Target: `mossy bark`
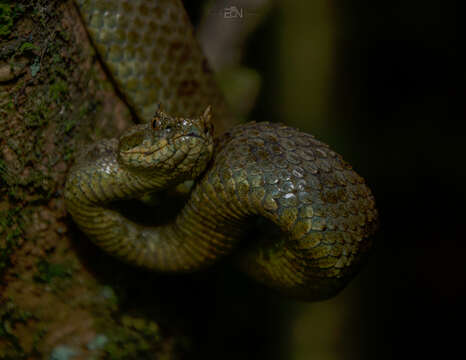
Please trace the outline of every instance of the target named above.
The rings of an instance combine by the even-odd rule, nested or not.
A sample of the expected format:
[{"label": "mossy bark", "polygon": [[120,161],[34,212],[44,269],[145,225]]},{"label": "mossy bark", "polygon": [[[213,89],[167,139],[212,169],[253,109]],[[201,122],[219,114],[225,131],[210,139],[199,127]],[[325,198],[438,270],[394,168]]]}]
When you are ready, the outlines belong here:
[{"label": "mossy bark", "polygon": [[0,0],[0,359],[101,359],[173,359],[189,350],[189,338],[169,315],[161,316],[157,304],[161,297],[153,294],[153,278],[147,274],[120,264],[95,248],[73,224],[64,207],[63,190],[66,173],[73,161],[75,151],[86,143],[118,134],[132,123],[129,111],[116,95],[91,46],[72,1],[56,0],[33,0],[11,1]]}]

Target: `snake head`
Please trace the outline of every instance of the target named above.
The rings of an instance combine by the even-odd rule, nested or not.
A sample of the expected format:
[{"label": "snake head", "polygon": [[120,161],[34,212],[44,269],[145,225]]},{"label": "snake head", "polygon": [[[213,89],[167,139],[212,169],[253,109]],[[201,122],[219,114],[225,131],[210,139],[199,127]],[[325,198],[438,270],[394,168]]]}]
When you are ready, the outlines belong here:
[{"label": "snake head", "polygon": [[213,127],[211,121],[211,109],[209,105],[201,116],[189,118],[173,117],[159,109],[149,124],[137,125],[128,130],[119,140],[119,150],[118,159],[121,165],[135,170],[139,170],[146,174],[152,174],[156,176],[163,176],[163,178],[183,181],[187,179],[194,179],[203,171],[212,157],[213,149]]}]

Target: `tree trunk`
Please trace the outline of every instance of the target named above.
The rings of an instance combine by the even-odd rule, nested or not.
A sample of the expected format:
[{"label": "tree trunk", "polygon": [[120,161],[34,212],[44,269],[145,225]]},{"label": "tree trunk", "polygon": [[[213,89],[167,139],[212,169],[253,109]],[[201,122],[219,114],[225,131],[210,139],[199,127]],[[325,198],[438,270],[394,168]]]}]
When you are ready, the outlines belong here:
[{"label": "tree trunk", "polygon": [[172,282],[124,265],[107,256],[91,244],[72,222],[64,207],[63,188],[67,171],[73,162],[75,151],[86,143],[102,138],[115,136],[132,124],[130,112],[117,96],[99,63],[72,1],[52,0],[0,1],[0,31],[1,41],[0,64],[0,142],[1,146],[0,175],[0,359],[95,359],[99,358],[128,359],[178,358],[189,350],[189,329],[180,322],[184,313],[175,305],[176,287],[184,283],[184,279],[177,278]]}]

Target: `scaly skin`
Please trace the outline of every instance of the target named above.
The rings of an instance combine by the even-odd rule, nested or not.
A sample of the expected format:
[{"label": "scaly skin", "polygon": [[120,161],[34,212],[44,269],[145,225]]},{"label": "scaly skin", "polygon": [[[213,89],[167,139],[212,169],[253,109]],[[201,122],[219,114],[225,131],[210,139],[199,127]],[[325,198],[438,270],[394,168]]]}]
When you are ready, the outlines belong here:
[{"label": "scaly skin", "polygon": [[236,127],[222,137],[215,150],[216,155],[195,187],[186,205],[172,223],[157,227],[146,227],[133,223],[108,207],[109,202],[120,199],[135,198],[149,191],[165,189],[187,179],[195,179],[204,171],[213,153],[213,141],[208,108],[203,116],[197,119],[175,119],[159,111],[154,119],[156,126],[149,124],[137,126],[117,140],[104,141],[93,146],[80,158],[70,172],[65,191],[67,209],[84,232],[106,251],[125,261],[154,270],[175,272],[192,271],[209,265],[233,249],[255,217],[260,216],[272,221],[281,231],[281,237],[262,240],[245,248],[238,261],[242,269],[259,281],[295,297],[313,300],[330,297],[347,283],[370,244],[368,238],[375,229],[377,215],[373,197],[363,181],[341,157],[310,135],[282,125],[263,123],[253,123]]},{"label": "scaly skin", "polygon": [[[155,109],[154,104],[160,101],[172,116],[182,114],[190,118],[176,118],[158,110],[151,124],[138,125],[117,139],[107,140],[93,145],[78,158],[67,179],[65,194],[67,208],[80,228],[103,249],[124,261],[158,271],[180,272],[193,271],[211,264],[238,246],[235,258],[241,269],[260,282],[291,296],[307,300],[318,300],[330,297],[344,287],[356,272],[371,245],[370,237],[377,227],[377,213],[373,196],[363,181],[341,157],[310,135],[282,125],[263,123],[252,123],[235,127],[220,138],[214,149],[211,121],[221,125],[224,104],[197,44],[181,4],[178,0],[139,0],[135,1],[77,0],[92,38],[114,77],[118,87],[144,122]],[[112,201],[139,197],[143,194],[172,187],[188,179],[195,179],[196,183],[185,206],[171,223],[156,227],[146,227],[130,221],[111,208]],[[270,231],[260,231],[258,238],[253,239],[251,234],[258,219],[265,219]],[[212,118],[209,107],[198,117],[210,102],[219,105]],[[238,244],[247,233],[251,244]],[[189,82],[192,91],[183,91]]]},{"label": "scaly skin", "polygon": [[154,114],[158,103],[161,103],[167,112],[175,116],[198,116],[208,105],[212,105],[216,130],[219,134],[226,130],[227,114],[223,97],[215,81],[212,71],[195,38],[191,24],[181,2],[177,0],[75,0],[91,37],[102,58],[109,70],[120,92],[135,111],[140,121],[148,123]]}]

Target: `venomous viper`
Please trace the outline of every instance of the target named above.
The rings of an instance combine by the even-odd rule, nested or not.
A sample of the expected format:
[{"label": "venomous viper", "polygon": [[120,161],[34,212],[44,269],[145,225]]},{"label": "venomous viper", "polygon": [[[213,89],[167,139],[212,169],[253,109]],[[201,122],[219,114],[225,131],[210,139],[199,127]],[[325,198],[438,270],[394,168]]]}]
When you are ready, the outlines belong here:
[{"label": "venomous viper", "polygon": [[[239,247],[235,260],[241,269],[258,281],[291,296],[307,300],[326,299],[341,290],[355,274],[371,245],[370,237],[377,228],[377,213],[373,196],[361,177],[337,154],[313,136],[279,124],[251,123],[234,127],[214,141],[212,123],[223,132],[225,112],[223,100],[195,38],[187,16],[179,0],[146,0],[130,1],[76,0],[92,40],[122,93],[143,124],[134,126],[118,139],[105,140],[92,145],[78,157],[68,176],[65,189],[66,206],[80,228],[101,248],[124,261],[157,271],[186,272],[206,267]],[[132,222],[110,206],[113,201],[140,197],[144,193],[171,188],[188,179],[197,181],[185,205],[173,220],[167,224],[150,227]],[[250,230],[260,217],[266,224],[273,223],[278,232],[252,239]],[[250,242],[239,242],[249,234]],[[163,104],[164,112],[157,108],[157,103]]]}]

